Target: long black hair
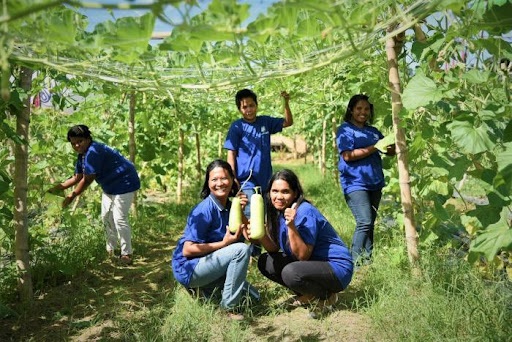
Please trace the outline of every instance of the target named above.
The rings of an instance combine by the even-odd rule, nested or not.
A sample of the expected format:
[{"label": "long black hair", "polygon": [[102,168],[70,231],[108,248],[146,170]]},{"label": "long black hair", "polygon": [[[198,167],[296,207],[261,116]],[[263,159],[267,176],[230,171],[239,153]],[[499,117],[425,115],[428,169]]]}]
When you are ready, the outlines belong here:
[{"label": "long black hair", "polygon": [[296,174],[292,171],[288,169],[283,169],[273,174],[273,175],[269,181],[265,196],[267,211],[267,235],[271,237],[275,244],[279,247],[278,234],[278,227],[279,229],[278,219],[279,213],[272,204],[270,194],[273,183],[278,180],[283,180],[287,182],[291,190],[295,195],[295,199],[291,202],[297,204],[297,208],[303,202],[310,202],[305,199],[303,189]]},{"label": "long black hair", "polygon": [[68,130],[67,136],[67,140],[70,141],[70,138],[75,137],[83,138],[92,140],[92,136],[91,133],[89,129],[86,125],[76,125],[72,127]]},{"label": "long black hair", "polygon": [[225,161],[220,159],[216,159],[209,164],[206,169],[205,180],[200,194],[202,199],[204,199],[210,195],[209,181],[210,173],[215,167],[220,167],[226,170],[232,179],[232,187],[230,192],[230,196],[235,196],[238,191],[238,186],[235,180],[235,176],[230,164]]},{"label": "long black hair", "polygon": [[352,113],[354,108],[360,100],[361,101],[367,101],[370,107],[370,114],[368,118],[367,123],[371,124],[373,123],[374,115],[374,108],[373,104],[369,101],[369,96],[368,96],[364,94],[359,94],[352,96],[352,97],[349,101],[343,120],[346,122],[350,122],[352,118]]}]

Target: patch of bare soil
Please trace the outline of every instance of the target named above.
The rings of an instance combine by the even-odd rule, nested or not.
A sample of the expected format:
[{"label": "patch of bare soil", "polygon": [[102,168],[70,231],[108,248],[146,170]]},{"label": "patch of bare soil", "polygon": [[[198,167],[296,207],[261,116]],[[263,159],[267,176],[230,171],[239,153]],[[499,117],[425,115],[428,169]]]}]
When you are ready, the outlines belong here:
[{"label": "patch of bare soil", "polygon": [[116,322],[120,315],[127,315],[158,303],[162,290],[173,286],[170,264],[173,244],[169,241],[157,241],[145,246],[138,245],[145,253],[136,257],[132,266],[121,266],[115,261],[105,260],[92,269],[66,283],[51,289],[47,293],[41,294],[27,310],[20,308],[19,312],[24,312],[23,316],[0,320],[0,341],[97,341],[102,340],[112,341],[121,340],[121,334]]}]

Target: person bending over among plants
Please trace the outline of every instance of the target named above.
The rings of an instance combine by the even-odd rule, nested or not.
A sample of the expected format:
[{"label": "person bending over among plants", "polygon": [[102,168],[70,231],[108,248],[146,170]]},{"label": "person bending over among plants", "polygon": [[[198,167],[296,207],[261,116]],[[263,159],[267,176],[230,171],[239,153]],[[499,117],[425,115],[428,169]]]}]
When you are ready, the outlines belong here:
[{"label": "person bending over among plants", "polygon": [[[245,217],[250,218],[250,200],[256,186],[260,186],[263,193],[272,174],[271,155],[271,142],[270,135],[280,132],[285,128],[293,125],[293,119],[289,104],[290,95],[285,91],[280,92],[284,100],[284,118],[280,118],[267,116],[257,116],[258,106],[257,95],[252,91],[248,89],[242,89],[235,94],[235,101],[238,111],[242,114],[242,118],[233,122],[230,127],[223,147],[228,150],[227,159],[235,174],[238,185],[243,185],[242,191],[247,195],[249,201],[244,210]],[[259,246],[255,245],[253,255],[256,256],[262,252]]]},{"label": "person bending over among plants", "polygon": [[390,135],[384,138],[381,132],[374,127],[369,125],[373,122],[374,113],[373,104],[370,103],[367,95],[360,94],[354,96],[350,99],[341,126],[337,129],[336,139],[339,152],[341,156],[339,162],[340,180],[345,199],[356,220],[356,226],[352,241],[351,252],[357,270],[362,265],[371,263],[374,238],[374,224],[377,214],[383,188],[385,184],[380,153],[395,155],[394,135]]},{"label": "person bending over among plants", "polygon": [[76,185],[74,190],[64,198],[62,206],[67,207],[76,197],[84,192],[95,179],[103,189],[101,212],[101,216],[105,226],[106,248],[109,255],[114,257],[114,251],[119,237],[121,250],[120,261],[125,264],[132,264],[132,257],[131,228],[128,220],[130,207],[133,201],[135,193],[140,187],[140,181],[134,165],[116,150],[104,144],[94,141],[88,127],[84,125],[77,125],[68,130],[67,139],[71,144],[72,148],[78,153],[74,176],[48,190],[52,194]]},{"label": "person bending over among plants", "polygon": [[[267,252],[261,255],[258,261],[258,267],[264,276],[292,290],[296,295],[291,300],[292,305],[301,305],[314,304],[320,308],[334,304],[337,299],[337,293],[346,289],[351,280],[353,272],[353,264],[349,250],[330,224],[317,208],[305,199],[301,185],[296,175],[291,170],[285,169],[274,174],[269,182],[269,188],[266,193],[267,213],[266,235],[259,240]],[[246,228],[246,236],[251,237],[251,228],[249,224]]]},{"label": "person bending over among plants", "polygon": [[[205,179],[201,194],[202,200],[188,215],[187,222],[184,233],[178,242],[173,256],[172,267],[175,279],[188,289],[198,288],[206,298],[214,296],[215,290],[220,289],[222,293],[220,305],[227,313],[231,319],[240,320],[244,318],[242,314],[236,313],[243,296],[248,292],[254,299],[259,300],[259,292],[246,281],[247,271],[250,258],[250,247],[243,242],[242,228],[245,224],[240,224],[235,234],[231,233],[228,228],[229,212],[231,205],[228,197],[237,195],[238,187],[234,180],[234,174],[229,164],[222,160],[215,160],[207,166]],[[247,203],[247,197],[241,193],[240,203],[243,209]]]}]

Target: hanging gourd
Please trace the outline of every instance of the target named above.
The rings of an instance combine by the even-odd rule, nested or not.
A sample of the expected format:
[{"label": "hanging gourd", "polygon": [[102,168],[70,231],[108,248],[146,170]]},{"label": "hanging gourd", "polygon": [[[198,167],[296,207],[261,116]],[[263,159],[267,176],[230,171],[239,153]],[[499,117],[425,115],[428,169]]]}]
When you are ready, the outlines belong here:
[{"label": "hanging gourd", "polygon": [[251,239],[261,239],[264,235],[265,231],[264,226],[264,203],[263,198],[261,194],[261,187],[254,187],[255,193],[251,197],[251,209],[250,207],[251,216],[250,220],[251,224]]},{"label": "hanging gourd", "polygon": [[233,197],[231,203],[231,207],[229,215],[229,229],[231,233],[236,233],[242,222],[242,213],[240,199],[239,197]]}]

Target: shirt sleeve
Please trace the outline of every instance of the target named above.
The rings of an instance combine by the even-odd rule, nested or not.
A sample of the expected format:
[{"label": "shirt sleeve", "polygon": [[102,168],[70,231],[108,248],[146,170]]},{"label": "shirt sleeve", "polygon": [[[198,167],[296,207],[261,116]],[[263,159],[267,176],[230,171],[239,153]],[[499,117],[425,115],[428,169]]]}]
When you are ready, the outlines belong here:
[{"label": "shirt sleeve", "polygon": [[336,140],[339,152],[341,153],[345,151],[349,151],[354,150],[354,135],[352,131],[348,129],[345,125],[343,125],[338,128]]},{"label": "shirt sleeve", "polygon": [[269,118],[269,122],[268,124],[270,133],[273,134],[281,132],[283,130],[284,118],[267,117]]},{"label": "shirt sleeve", "polygon": [[185,241],[189,241],[197,243],[205,243],[208,239],[208,230],[211,220],[212,222],[211,216],[209,212],[205,212],[196,207],[189,215],[187,221],[187,225],[185,229],[184,237]]},{"label": "shirt sleeve", "polygon": [[225,142],[223,146],[224,149],[233,150],[237,151],[239,147],[241,134],[240,133],[240,129],[237,124],[237,122],[234,122],[230,127],[227,134]]},{"label": "shirt sleeve", "polygon": [[302,239],[306,244],[315,245],[318,231],[316,222],[315,218],[308,213],[304,214],[306,215],[301,215],[295,220],[295,224],[300,235]]}]

